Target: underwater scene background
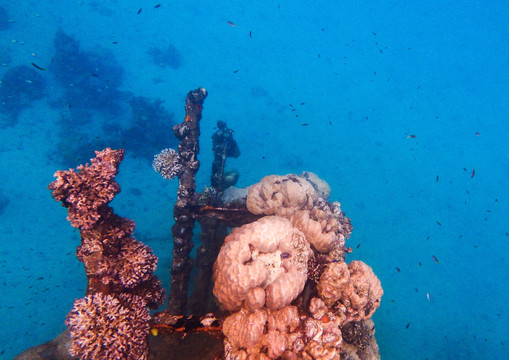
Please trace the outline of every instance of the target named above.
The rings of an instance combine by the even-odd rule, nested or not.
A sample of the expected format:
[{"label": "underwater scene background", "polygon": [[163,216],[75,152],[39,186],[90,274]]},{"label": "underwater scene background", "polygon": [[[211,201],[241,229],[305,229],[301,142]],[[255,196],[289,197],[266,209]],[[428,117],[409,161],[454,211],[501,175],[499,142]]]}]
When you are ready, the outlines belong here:
[{"label": "underwater scene background", "polygon": [[386,359],[508,359],[509,283],[509,152],[507,137],[509,129],[509,3],[501,1],[411,2],[389,1],[263,1],[64,1],[58,2],[0,1],[0,249],[0,318],[0,359],[10,359],[27,348],[52,339],[65,329],[64,320],[75,298],[82,297],[87,284],[82,264],[74,257],[80,234],[66,220],[66,209],[52,199],[48,187],[56,170],[78,166],[106,146],[127,150],[117,179],[123,190],[112,203],[117,214],[136,220],[135,237],[153,248],[159,259],[157,274],[168,290],[172,243],[171,239],[172,211],[177,183],[166,180],[152,170],[152,159],[160,150],[178,144],[170,127],[183,120],[185,94],[199,86],[208,90],[203,112],[198,190],[209,184],[213,132],[219,118],[233,128],[241,151],[239,158],[228,161],[228,167],[240,172],[238,186],[247,186],[270,174],[314,172],[330,184],[332,201],[340,201],[355,230],[346,244],[354,249],[346,261],[360,259],[371,266],[385,288],[381,305],[373,317],[381,356]]}]

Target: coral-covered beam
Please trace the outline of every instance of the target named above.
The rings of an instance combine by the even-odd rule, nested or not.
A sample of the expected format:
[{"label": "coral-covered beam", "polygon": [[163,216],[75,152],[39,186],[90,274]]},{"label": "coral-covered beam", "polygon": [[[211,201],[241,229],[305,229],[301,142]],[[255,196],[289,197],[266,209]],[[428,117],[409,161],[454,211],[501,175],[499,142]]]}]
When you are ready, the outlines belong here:
[{"label": "coral-covered beam", "polygon": [[174,217],[175,223],[172,229],[174,243],[173,252],[173,259],[171,275],[171,289],[168,302],[168,311],[175,315],[181,315],[186,313],[188,284],[192,265],[189,255],[193,246],[192,239],[195,214],[191,211],[195,196],[195,176],[199,167],[197,156],[199,152],[199,140],[200,130],[199,123],[202,116],[203,103],[207,95],[206,89],[201,88],[188,92],[185,108],[186,112],[185,121],[176,125],[173,129],[179,141],[178,152],[181,159],[182,168],[179,172],[179,186],[177,194],[177,200],[174,207]]}]

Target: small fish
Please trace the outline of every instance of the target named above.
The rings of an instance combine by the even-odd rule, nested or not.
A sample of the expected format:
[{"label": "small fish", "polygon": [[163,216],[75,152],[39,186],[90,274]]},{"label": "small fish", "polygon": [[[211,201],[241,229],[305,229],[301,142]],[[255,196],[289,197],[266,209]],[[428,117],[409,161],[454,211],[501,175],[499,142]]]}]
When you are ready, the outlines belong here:
[{"label": "small fish", "polygon": [[416,138],[416,135],[412,134],[409,135],[405,138],[409,139],[412,138]]},{"label": "small fish", "polygon": [[252,31],[249,31],[249,36],[252,40]]},{"label": "small fish", "polygon": [[161,4],[158,4],[153,7],[155,8],[160,8],[161,6]]},{"label": "small fish", "polygon": [[435,255],[432,255],[433,260],[438,264],[439,264],[439,261]]},{"label": "small fish", "polygon": [[142,11],[142,8],[139,8],[138,13],[137,11],[138,16]]},{"label": "small fish", "polygon": [[237,25],[231,21],[228,20],[226,23],[232,27],[235,27]]},{"label": "small fish", "polygon": [[284,252],[280,254],[280,256],[282,259],[286,259],[291,257],[291,254],[287,252]]},{"label": "small fish", "polygon": [[236,69],[238,70],[234,70],[233,73],[236,73],[240,70]]},{"label": "small fish", "polygon": [[359,249],[359,248],[361,244],[359,243],[356,248]]},{"label": "small fish", "polygon": [[476,136],[480,136],[480,133],[479,132],[475,132]]},{"label": "small fish", "polygon": [[475,175],[475,168],[472,168],[472,171],[470,176],[472,179]]},{"label": "small fish", "polygon": [[410,321],[408,324],[407,322],[406,329],[408,329],[410,325]]},{"label": "small fish", "polygon": [[399,267],[394,268],[396,269],[398,273],[401,271]]},{"label": "small fish", "polygon": [[301,126],[308,126],[308,123],[302,123]]},{"label": "small fish", "polygon": [[41,67],[36,64],[32,62],[31,65],[37,69],[40,70],[46,70],[45,68]]},{"label": "small fish", "polygon": [[438,184],[439,180],[439,175],[437,175],[436,177],[436,181]]},{"label": "small fish", "polygon": [[440,226],[442,226],[442,224],[438,221],[435,222]]},{"label": "small fish", "polygon": [[429,293],[426,293],[427,300],[430,301],[430,297]]}]

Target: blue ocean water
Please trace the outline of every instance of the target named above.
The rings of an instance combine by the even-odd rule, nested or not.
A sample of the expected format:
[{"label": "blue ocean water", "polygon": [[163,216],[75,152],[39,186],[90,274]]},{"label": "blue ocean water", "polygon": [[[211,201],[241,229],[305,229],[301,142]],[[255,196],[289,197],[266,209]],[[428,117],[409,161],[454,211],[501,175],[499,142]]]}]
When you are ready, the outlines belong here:
[{"label": "blue ocean water", "polygon": [[56,170],[72,168],[93,156],[93,151],[106,146],[126,148],[126,156],[117,179],[123,189],[112,204],[118,214],[137,221],[136,237],[153,248],[160,260],[157,273],[168,289],[171,248],[171,222],[176,183],[166,181],[151,169],[151,155],[176,143],[171,136],[171,125],[183,120],[185,94],[201,85],[210,93],[204,104],[198,188],[210,183],[211,137],[218,118],[227,122],[241,148],[241,156],[227,163],[240,172],[239,186],[248,186],[266,175],[313,171],[332,186],[331,200],[338,200],[355,228],[347,244],[354,249],[348,260],[359,259],[370,265],[381,280],[385,293],[375,317],[377,339],[383,359],[509,359],[509,287],[509,187],[509,100],[509,4],[502,1],[411,2],[391,1],[261,1],[109,1],[67,0],[59,2],[0,1],[0,173],[0,319],[0,359],[9,359],[29,347],[52,339],[65,329],[64,320],[74,299],[82,296],[86,285],[84,270],[73,254],[80,241],[78,232],[66,221],[66,210],[53,200],[47,187]]}]

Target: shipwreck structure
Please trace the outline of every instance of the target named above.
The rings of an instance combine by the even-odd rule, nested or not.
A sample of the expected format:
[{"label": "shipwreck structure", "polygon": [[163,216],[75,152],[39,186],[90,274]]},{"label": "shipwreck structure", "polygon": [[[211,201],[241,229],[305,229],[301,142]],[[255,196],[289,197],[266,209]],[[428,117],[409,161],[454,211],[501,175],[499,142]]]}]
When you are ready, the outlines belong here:
[{"label": "shipwreck structure", "polygon": [[[352,250],[344,244],[353,228],[338,202],[329,202],[330,189],[327,183],[313,173],[269,175],[247,189],[234,188],[238,173],[224,171],[227,158],[240,156],[239,147],[226,123],[219,120],[213,138],[214,157],[210,186],[200,193],[196,191],[195,177],[200,165],[198,160],[200,127],[206,90],[199,88],[187,94],[184,121],[172,128],[179,141],[178,149],[165,149],[155,157],[153,167],[166,179],[178,178],[177,199],[174,206],[173,249],[170,290],[166,309],[151,315],[150,311],[164,302],[164,291],[154,273],[158,260],[149,247],[133,238],[134,222],[114,214],[108,204],[120,190],[114,179],[125,152],[108,148],[96,153],[90,164],[78,166],[76,170],[58,171],[50,187],[54,198],[67,208],[71,225],[80,230],[81,243],[77,251],[78,259],[84,263],[88,282],[87,291],[83,298],[76,300],[67,318],[68,330],[52,341],[30,349],[16,359],[253,359],[315,359],[380,359],[371,317],[379,306],[383,292],[380,282],[369,266],[361,261],[345,262],[345,254]],[[190,258],[196,221],[200,224],[200,242],[195,261]],[[196,276],[191,280],[193,263],[197,267]],[[189,284],[193,279],[194,285],[191,294]]]}]

